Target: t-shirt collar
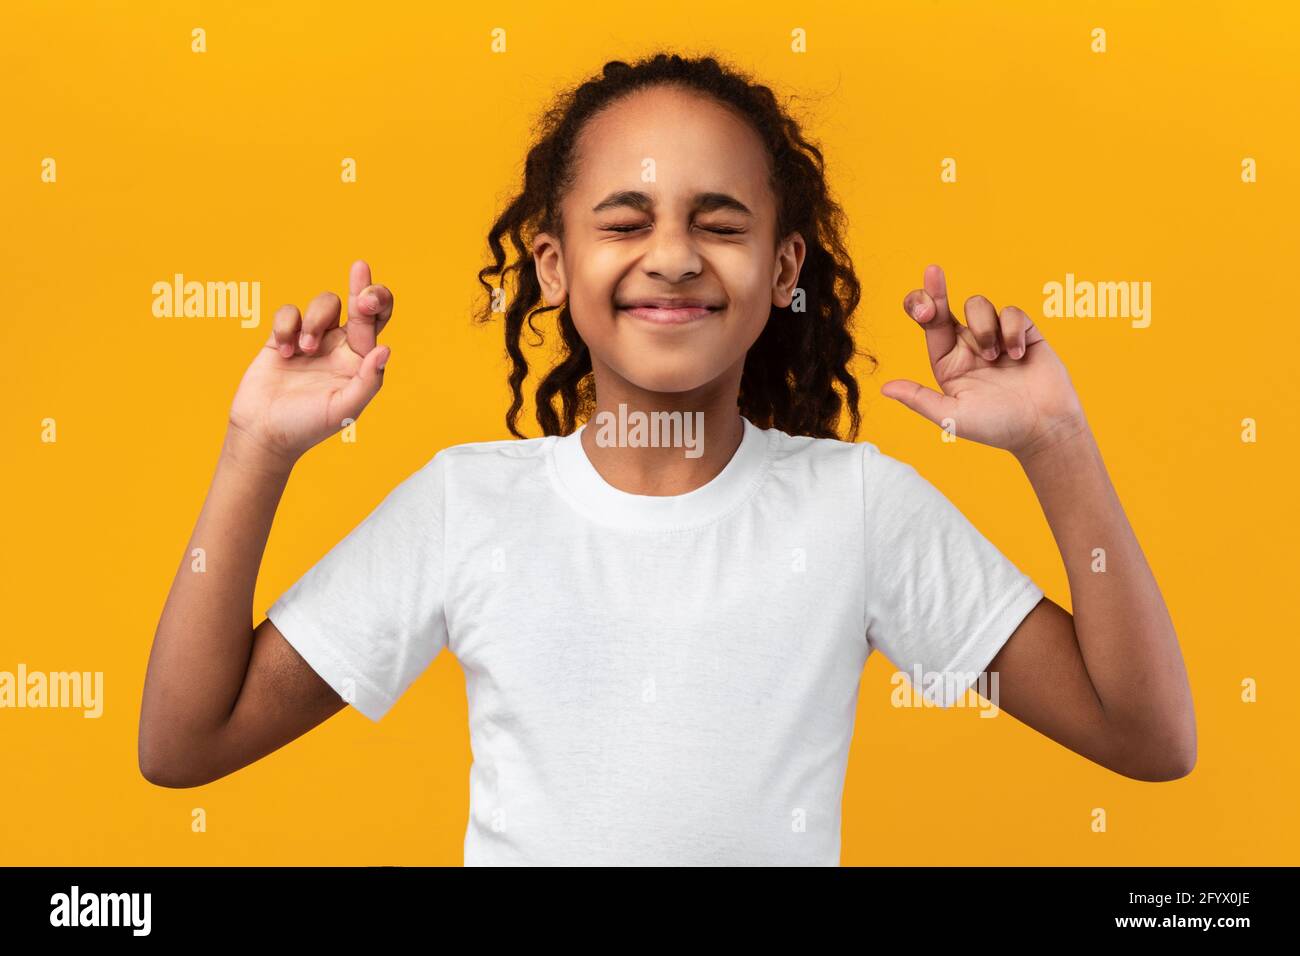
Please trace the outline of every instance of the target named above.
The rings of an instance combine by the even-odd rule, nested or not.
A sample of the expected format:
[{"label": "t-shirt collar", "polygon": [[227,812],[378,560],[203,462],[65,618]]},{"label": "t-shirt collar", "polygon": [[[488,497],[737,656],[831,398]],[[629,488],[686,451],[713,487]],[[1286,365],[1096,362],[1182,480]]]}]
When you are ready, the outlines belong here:
[{"label": "t-shirt collar", "polygon": [[558,489],[575,508],[601,524],[634,530],[680,530],[705,524],[724,516],[745,500],[756,488],[768,464],[772,431],[759,428],[741,415],[744,430],[740,444],[723,470],[706,484],[685,494],[669,496],[637,495],[615,488],[604,479],[591,463],[581,443],[581,434],[587,426],[583,425],[569,435],[556,437],[552,447],[552,475]]}]

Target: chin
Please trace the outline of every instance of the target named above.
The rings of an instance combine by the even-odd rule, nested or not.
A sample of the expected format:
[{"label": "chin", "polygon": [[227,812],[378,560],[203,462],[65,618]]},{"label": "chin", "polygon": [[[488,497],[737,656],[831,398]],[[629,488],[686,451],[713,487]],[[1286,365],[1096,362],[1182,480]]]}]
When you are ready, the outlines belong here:
[{"label": "chin", "polygon": [[635,374],[626,374],[620,368],[618,373],[631,384],[644,391],[660,393],[683,393],[698,389],[710,383],[720,375],[722,371],[703,367],[696,363],[682,360],[680,356],[664,356],[659,362],[645,355],[634,362]]}]

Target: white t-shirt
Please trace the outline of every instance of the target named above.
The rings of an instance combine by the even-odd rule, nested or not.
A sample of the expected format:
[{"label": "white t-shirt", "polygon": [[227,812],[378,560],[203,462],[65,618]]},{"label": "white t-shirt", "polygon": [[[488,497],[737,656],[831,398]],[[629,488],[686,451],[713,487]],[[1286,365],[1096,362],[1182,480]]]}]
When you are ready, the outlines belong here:
[{"label": "white t-shirt", "polygon": [[873,648],[907,674],[949,674],[926,698],[951,707],[1044,594],[912,466],[882,453],[874,444],[796,437],[744,421],[743,440],[725,469],[704,486],[680,496],[636,496],[609,486],[589,462],[576,431],[569,436],[470,443],[446,448],[393,489],[369,515],[275,602],[266,614],[318,674],[363,714],[377,722],[445,647],[456,656],[466,676],[472,754],[465,865],[839,865],[842,792],[861,674]]}]

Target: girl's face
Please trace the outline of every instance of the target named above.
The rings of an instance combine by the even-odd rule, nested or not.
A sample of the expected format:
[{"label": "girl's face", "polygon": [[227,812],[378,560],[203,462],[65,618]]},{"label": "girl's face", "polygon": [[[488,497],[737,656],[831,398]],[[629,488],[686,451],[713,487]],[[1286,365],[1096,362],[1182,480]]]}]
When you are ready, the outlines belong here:
[{"label": "girl's face", "polygon": [[634,387],[650,392],[675,393],[698,389],[731,375],[737,386],[746,353],[763,329],[772,306],[789,306],[806,250],[798,232],[776,242],[776,199],[769,185],[768,157],[760,137],[744,120],[711,98],[669,87],[655,87],[627,95],[587,123],[576,142],[576,181],[561,202],[565,239],[541,233],[534,244],[534,257],[547,305],[559,305],[567,299],[575,326],[590,351],[598,384],[612,373]]}]

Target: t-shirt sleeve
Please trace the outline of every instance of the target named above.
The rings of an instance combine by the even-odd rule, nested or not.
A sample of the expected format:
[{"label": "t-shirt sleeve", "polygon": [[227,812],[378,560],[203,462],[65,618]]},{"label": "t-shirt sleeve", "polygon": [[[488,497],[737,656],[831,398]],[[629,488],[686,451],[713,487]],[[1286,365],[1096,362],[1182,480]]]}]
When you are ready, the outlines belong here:
[{"label": "t-shirt sleeve", "polygon": [[941,492],[910,465],[883,453],[871,443],[864,443],[864,521],[866,556],[866,638],[872,650],[879,650],[918,687],[925,699],[947,708],[960,701],[1028,613],[1044,598],[1044,592],[991,542]]},{"label": "t-shirt sleeve", "polygon": [[445,457],[440,453],[392,489],[378,506],[273,603],[266,615],[310,666],[346,701],[372,721],[378,721],[448,644],[444,608],[444,525]]}]

